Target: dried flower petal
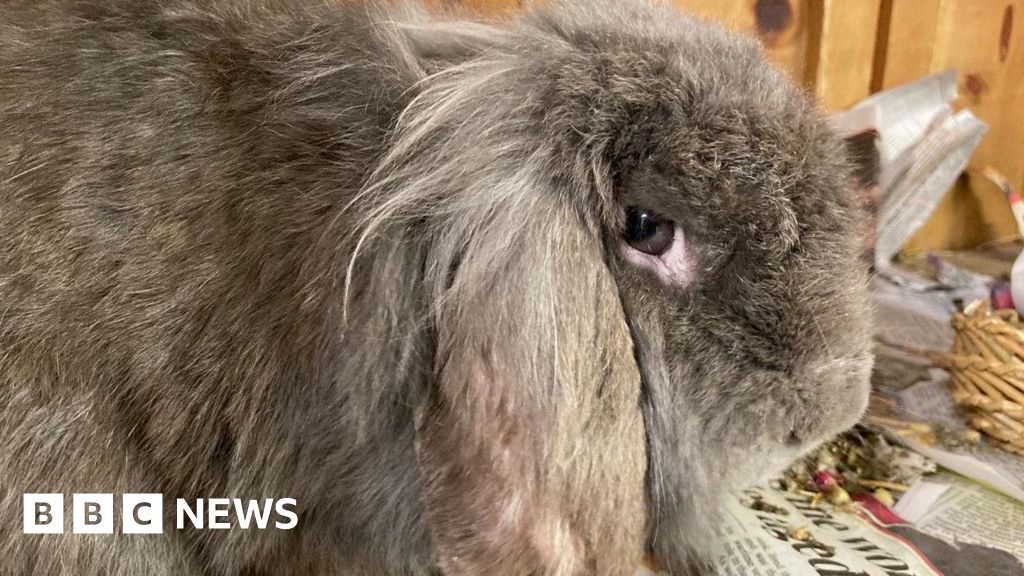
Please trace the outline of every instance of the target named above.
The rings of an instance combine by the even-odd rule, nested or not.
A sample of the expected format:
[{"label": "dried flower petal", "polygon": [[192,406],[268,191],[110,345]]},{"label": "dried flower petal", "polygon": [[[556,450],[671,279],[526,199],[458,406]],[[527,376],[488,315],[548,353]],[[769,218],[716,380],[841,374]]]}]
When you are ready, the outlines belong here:
[{"label": "dried flower petal", "polygon": [[883,488],[877,488],[873,493],[875,497],[883,504],[891,509],[895,504],[895,500],[892,494],[887,490]]},{"label": "dried flower petal", "polygon": [[819,491],[828,492],[839,486],[839,482],[835,474],[828,470],[820,470],[815,473],[813,480],[815,486]]},{"label": "dried flower petal", "polygon": [[807,528],[803,527],[793,527],[787,532],[792,539],[800,541],[806,541],[811,540],[812,536],[810,532]]},{"label": "dried flower petal", "polygon": [[827,493],[827,498],[830,503],[836,506],[841,506],[849,503],[851,500],[849,493],[841,487],[836,486]]}]

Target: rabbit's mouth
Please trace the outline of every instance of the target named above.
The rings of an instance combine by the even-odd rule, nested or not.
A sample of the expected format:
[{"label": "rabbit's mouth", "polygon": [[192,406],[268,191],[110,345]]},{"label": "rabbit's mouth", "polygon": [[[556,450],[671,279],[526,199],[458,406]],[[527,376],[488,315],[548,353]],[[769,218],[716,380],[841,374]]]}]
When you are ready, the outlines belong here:
[{"label": "rabbit's mouth", "polygon": [[794,461],[806,455],[837,434],[854,425],[866,411],[870,387],[869,378],[873,360],[868,356],[825,361],[806,368],[797,378],[786,377],[777,372],[765,371],[752,374],[742,382],[743,386],[760,388],[765,392],[760,402],[755,401],[734,409],[732,413],[716,419],[707,430],[709,442],[716,443],[714,439],[728,443],[729,462],[723,472],[730,488],[745,487],[771,479]]}]

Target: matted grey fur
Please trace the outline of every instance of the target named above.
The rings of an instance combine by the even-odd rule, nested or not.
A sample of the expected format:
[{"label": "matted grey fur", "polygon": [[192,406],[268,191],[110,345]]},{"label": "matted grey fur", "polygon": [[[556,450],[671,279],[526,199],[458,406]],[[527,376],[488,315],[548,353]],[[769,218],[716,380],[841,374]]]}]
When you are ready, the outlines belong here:
[{"label": "matted grey fur", "polygon": [[[613,0],[537,7],[499,24],[431,18],[412,8],[285,1],[0,0],[0,573],[76,575],[540,575],[629,574],[648,551],[681,576],[698,565],[721,491],[761,479],[856,420],[865,406],[870,365],[864,267],[857,259],[857,214],[841,149],[810,101],[764,61],[756,45],[663,6]],[[21,535],[21,495],[27,492],[160,492],[166,499],[296,497],[301,520],[296,530],[176,530],[170,504],[162,536]],[[649,210],[677,224],[678,273],[669,279],[641,265],[622,236],[629,209]]]}]

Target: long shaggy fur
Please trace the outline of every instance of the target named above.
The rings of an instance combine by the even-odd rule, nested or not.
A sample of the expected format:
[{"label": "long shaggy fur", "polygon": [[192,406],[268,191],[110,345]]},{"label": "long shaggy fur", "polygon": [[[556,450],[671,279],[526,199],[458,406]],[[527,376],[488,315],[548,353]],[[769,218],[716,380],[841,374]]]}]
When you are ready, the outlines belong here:
[{"label": "long shaggy fur", "polygon": [[[763,61],[754,44],[660,6],[616,0],[534,8],[503,24],[434,19],[411,7],[278,1],[0,0],[0,440],[0,574],[542,575],[629,574],[648,551],[680,576],[700,564],[698,543],[713,522],[718,493],[769,473],[855,420],[863,409],[869,359],[863,269],[856,260],[857,223],[840,149],[809,102]],[[296,497],[301,518],[296,530],[173,530],[150,537],[20,534],[21,494],[27,492],[159,492],[173,499]],[[699,265],[692,283],[673,286],[628,262],[620,232],[628,206],[650,207],[684,227],[688,253]]]}]

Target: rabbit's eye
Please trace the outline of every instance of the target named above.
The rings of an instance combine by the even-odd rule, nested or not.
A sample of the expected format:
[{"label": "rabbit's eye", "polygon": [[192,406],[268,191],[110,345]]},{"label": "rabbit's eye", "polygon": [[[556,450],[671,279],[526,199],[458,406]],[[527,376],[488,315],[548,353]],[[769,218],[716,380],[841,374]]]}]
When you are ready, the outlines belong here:
[{"label": "rabbit's eye", "polygon": [[672,244],[674,236],[674,223],[670,220],[658,217],[649,212],[633,207],[627,208],[625,229],[623,233],[624,238],[630,246],[644,253],[658,256],[666,252]]}]

